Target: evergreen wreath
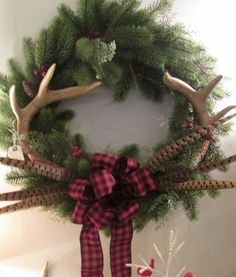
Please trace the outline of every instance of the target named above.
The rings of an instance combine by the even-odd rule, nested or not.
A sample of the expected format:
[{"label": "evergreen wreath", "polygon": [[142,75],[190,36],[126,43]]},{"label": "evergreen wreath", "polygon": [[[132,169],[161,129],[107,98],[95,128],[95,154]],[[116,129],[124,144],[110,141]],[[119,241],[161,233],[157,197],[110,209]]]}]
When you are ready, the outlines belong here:
[{"label": "evergreen wreath", "polygon": [[[139,8],[140,0],[115,0],[110,2],[103,0],[79,0],[76,12],[63,4],[58,8],[58,13],[49,26],[41,31],[36,40],[25,38],[23,43],[26,62],[23,71],[15,59],[8,60],[9,73],[0,75],[1,100],[0,111],[0,143],[3,148],[10,149],[13,140],[15,149],[22,148],[25,158],[29,157],[33,160],[19,161],[8,158],[1,158],[0,162],[18,167],[7,174],[6,181],[23,187],[22,192],[2,194],[0,200],[23,200],[18,203],[0,209],[0,213],[41,205],[56,211],[63,217],[70,217],[76,205],[76,201],[66,196],[69,181],[73,176],[86,179],[91,175],[91,155],[81,134],[71,134],[67,123],[75,116],[72,110],[57,111],[58,101],[69,97],[70,87],[80,86],[76,95],[85,93],[100,85],[98,79],[114,93],[114,101],[119,102],[125,100],[131,88],[135,87],[147,98],[153,101],[161,101],[163,95],[171,91],[180,92],[174,94],[175,106],[169,121],[169,135],[167,140],[156,145],[153,150],[153,155],[147,164],[158,186],[158,190],[139,200],[140,208],[133,222],[134,228],[140,230],[151,220],[158,222],[175,209],[182,205],[190,219],[196,219],[198,214],[198,201],[205,193],[214,199],[219,193],[216,188],[235,187],[235,182],[208,181],[208,171],[216,167],[224,171],[227,165],[235,160],[235,156],[225,159],[220,146],[220,136],[230,132],[230,124],[221,124],[230,118],[220,119],[232,108],[227,108],[213,118],[207,113],[214,114],[214,103],[228,95],[220,85],[214,88],[222,77],[218,76],[211,81],[214,76],[215,59],[209,56],[203,47],[192,40],[183,26],[171,22],[167,17],[172,4],[171,0],[161,0],[144,9]],[[45,97],[43,105],[30,123],[30,131],[24,132],[24,126],[19,134],[19,120],[26,121],[26,108],[19,108],[29,106],[41,94]],[[120,157],[136,157],[139,146],[133,144],[125,146],[116,154]],[[195,91],[190,86],[205,94],[205,99],[193,101],[189,95]],[[56,96],[52,102],[45,100],[52,91],[65,93],[63,97]],[[166,72],[177,78],[170,77]]]}]

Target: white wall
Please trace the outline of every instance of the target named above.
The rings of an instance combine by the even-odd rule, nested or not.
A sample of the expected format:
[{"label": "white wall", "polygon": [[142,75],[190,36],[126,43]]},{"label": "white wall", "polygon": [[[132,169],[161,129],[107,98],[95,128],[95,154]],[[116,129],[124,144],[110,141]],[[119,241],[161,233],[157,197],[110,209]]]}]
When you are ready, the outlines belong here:
[{"label": "white wall", "polygon": [[[236,270],[234,255],[236,247],[235,236],[236,229],[235,204],[236,190],[222,191],[222,196],[215,200],[210,200],[206,196],[201,202],[201,216],[197,222],[189,222],[180,208],[162,225],[149,224],[142,233],[135,234],[133,242],[133,262],[140,262],[138,255],[140,253],[148,260],[153,257],[157,258],[151,243],[156,242],[166,255],[167,250],[168,236],[170,229],[179,230],[179,242],[185,239],[186,245],[178,257],[171,276],[175,276],[175,272],[184,264],[189,271],[194,272],[194,277],[236,277]],[[80,276],[80,265],[79,238],[80,226],[54,221],[52,215],[35,210],[31,210],[0,217],[0,276],[19,277],[17,276],[31,277],[38,276],[41,267],[47,259],[50,263],[50,277],[71,277]],[[100,93],[83,97],[76,103],[70,101],[64,104],[65,107],[73,107],[78,115],[71,127],[85,134],[91,149],[100,151],[109,145],[113,148],[117,149],[125,143],[136,141],[142,145],[153,145],[156,141],[164,138],[166,134],[166,118],[168,116],[167,101],[171,100],[167,97],[163,105],[159,107],[132,94],[126,103],[118,105],[111,105],[111,98],[105,90]],[[184,22],[191,29],[197,30],[193,35],[203,41],[209,48],[210,52],[220,58],[218,72],[232,78],[235,81],[228,84],[230,88],[235,88],[236,75],[234,71],[235,61],[235,42],[233,38],[235,24],[231,5],[234,1],[227,0],[224,5],[213,0],[198,1],[176,0],[174,10],[179,20]],[[22,60],[21,43],[22,37],[27,35],[34,36],[42,27],[47,25],[50,19],[55,14],[56,6],[62,1],[56,0],[47,1],[43,0],[39,1],[25,0],[17,1],[1,0],[0,7],[0,71],[5,70],[5,61],[7,57],[15,56]],[[227,154],[231,156],[235,149],[235,132],[223,140],[223,146]],[[102,240],[106,261],[104,277],[110,276],[108,256],[109,250],[109,240],[102,236]],[[235,165],[225,176],[214,173],[214,178],[236,179]],[[0,191],[7,191],[15,188],[7,186],[4,181],[5,168],[1,166],[1,180]],[[75,6],[75,0],[67,0],[66,3]],[[143,154],[147,154],[149,149],[144,149]],[[236,100],[233,96],[228,103]],[[104,132],[99,129],[102,124]],[[115,122],[117,127],[113,128]]]}]

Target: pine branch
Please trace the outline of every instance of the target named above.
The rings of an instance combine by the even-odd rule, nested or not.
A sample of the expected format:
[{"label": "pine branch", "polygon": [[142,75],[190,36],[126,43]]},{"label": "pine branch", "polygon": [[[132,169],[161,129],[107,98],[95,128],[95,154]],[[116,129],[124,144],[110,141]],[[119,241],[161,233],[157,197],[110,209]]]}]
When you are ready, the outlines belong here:
[{"label": "pine branch", "polygon": [[144,26],[120,26],[106,32],[105,36],[108,41],[116,41],[117,45],[122,47],[133,48],[139,48],[144,47],[151,44],[154,38],[151,30]]},{"label": "pine branch", "polygon": [[6,176],[6,180],[9,184],[16,185],[22,185],[23,182],[27,179],[28,181],[32,179],[37,179],[38,181],[39,176],[30,172],[24,171],[15,170],[11,170]]},{"label": "pine branch", "polygon": [[75,112],[71,110],[63,110],[65,111],[57,112],[55,116],[55,120],[58,120],[66,122],[72,120],[74,118],[75,114]]},{"label": "pine branch", "polygon": [[8,76],[4,74],[0,73],[0,88],[4,93],[8,93],[8,92],[10,88],[9,79],[8,81]]},{"label": "pine branch", "polygon": [[122,148],[118,153],[118,154],[121,158],[122,156],[127,157],[131,157],[131,158],[136,156],[138,154],[139,150],[138,145],[134,144],[129,144],[131,145],[127,145]]},{"label": "pine branch", "polygon": [[61,16],[62,20],[72,25],[72,26],[77,30],[78,34],[81,27],[81,23],[78,16],[75,13],[71,8],[64,4],[61,4],[58,8],[59,15]]},{"label": "pine branch", "polygon": [[23,41],[23,48],[24,54],[26,61],[26,68],[27,78],[30,82],[35,83],[35,77],[33,74],[35,67],[36,69],[35,58],[35,44],[31,38],[24,38]]},{"label": "pine branch", "polygon": [[136,0],[132,0],[126,1],[128,0],[121,0],[119,4],[119,8],[118,8],[116,13],[113,16],[111,20],[109,28],[114,29],[121,23],[123,18],[124,18],[139,7],[140,3],[141,2]]}]

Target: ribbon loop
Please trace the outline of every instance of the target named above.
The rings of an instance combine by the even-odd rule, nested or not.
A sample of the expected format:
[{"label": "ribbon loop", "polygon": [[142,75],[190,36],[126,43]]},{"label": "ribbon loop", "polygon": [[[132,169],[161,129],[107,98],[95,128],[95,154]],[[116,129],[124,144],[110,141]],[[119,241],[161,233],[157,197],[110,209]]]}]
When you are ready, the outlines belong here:
[{"label": "ribbon loop", "polygon": [[86,187],[90,185],[89,180],[77,179],[75,180],[73,180],[69,185],[69,193],[68,191],[69,196],[75,200],[80,200],[85,198],[87,199],[85,191]]},{"label": "ribbon loop", "polygon": [[97,199],[99,199],[108,195],[112,193],[113,187],[115,186],[116,182],[115,178],[112,175],[108,170],[104,169],[105,170],[100,170],[97,172],[96,172],[90,176],[90,180],[93,186],[94,192]]},{"label": "ribbon loop", "polygon": [[117,157],[112,155],[105,154],[99,153],[95,153],[93,157],[91,163],[93,171],[94,170],[104,169],[108,169],[111,170],[114,166],[117,160]]}]

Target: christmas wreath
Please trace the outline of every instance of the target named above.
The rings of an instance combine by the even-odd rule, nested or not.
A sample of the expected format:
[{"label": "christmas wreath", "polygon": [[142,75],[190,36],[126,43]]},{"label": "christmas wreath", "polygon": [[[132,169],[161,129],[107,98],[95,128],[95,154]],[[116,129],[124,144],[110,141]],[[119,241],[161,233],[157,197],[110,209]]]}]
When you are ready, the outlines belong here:
[{"label": "christmas wreath", "polygon": [[[171,22],[167,16],[172,2],[168,0],[162,0],[144,9],[139,8],[140,2],[136,0],[107,1],[101,0],[80,0],[75,12],[65,5],[59,6],[59,13],[52,21],[48,28],[42,30],[36,40],[29,38],[24,39],[25,66],[23,71],[14,58],[9,60],[9,73],[0,75],[1,98],[0,145],[8,150],[8,157],[0,158],[1,163],[16,167],[6,177],[8,182],[23,186],[22,190],[0,195],[0,200],[18,200],[18,202],[0,209],[0,214],[38,206],[44,206],[59,213],[62,217],[72,217],[73,222],[83,224],[81,235],[82,265],[82,276],[102,276],[102,252],[97,230],[110,226],[112,235],[111,246],[111,264],[113,276],[130,276],[130,269],[124,267],[125,263],[130,263],[130,246],[133,228],[141,230],[150,220],[158,221],[182,204],[190,219],[197,218],[197,202],[205,193],[214,198],[218,193],[217,188],[234,188],[236,183],[228,181],[209,180],[208,171],[217,168],[225,170],[227,165],[236,160],[236,156],[224,158],[219,142],[220,136],[229,132],[230,124],[223,124],[234,116],[223,117],[236,106],[230,106],[214,115],[214,103],[227,95],[224,89],[217,85],[222,77],[214,74],[215,60],[207,54],[202,46],[194,42],[182,26]],[[131,88],[136,87],[144,96],[152,101],[161,101],[162,95],[174,91],[175,106],[169,121],[169,135],[166,141],[159,142],[153,149],[153,155],[146,161],[137,161],[135,157],[139,147],[135,144],[125,146],[117,153],[90,153],[81,134],[71,134],[67,123],[74,117],[74,112],[70,110],[58,111],[59,101],[77,97],[90,92],[102,85],[109,87],[114,94],[115,102],[125,101]],[[96,262],[90,257],[96,257]]]}]

